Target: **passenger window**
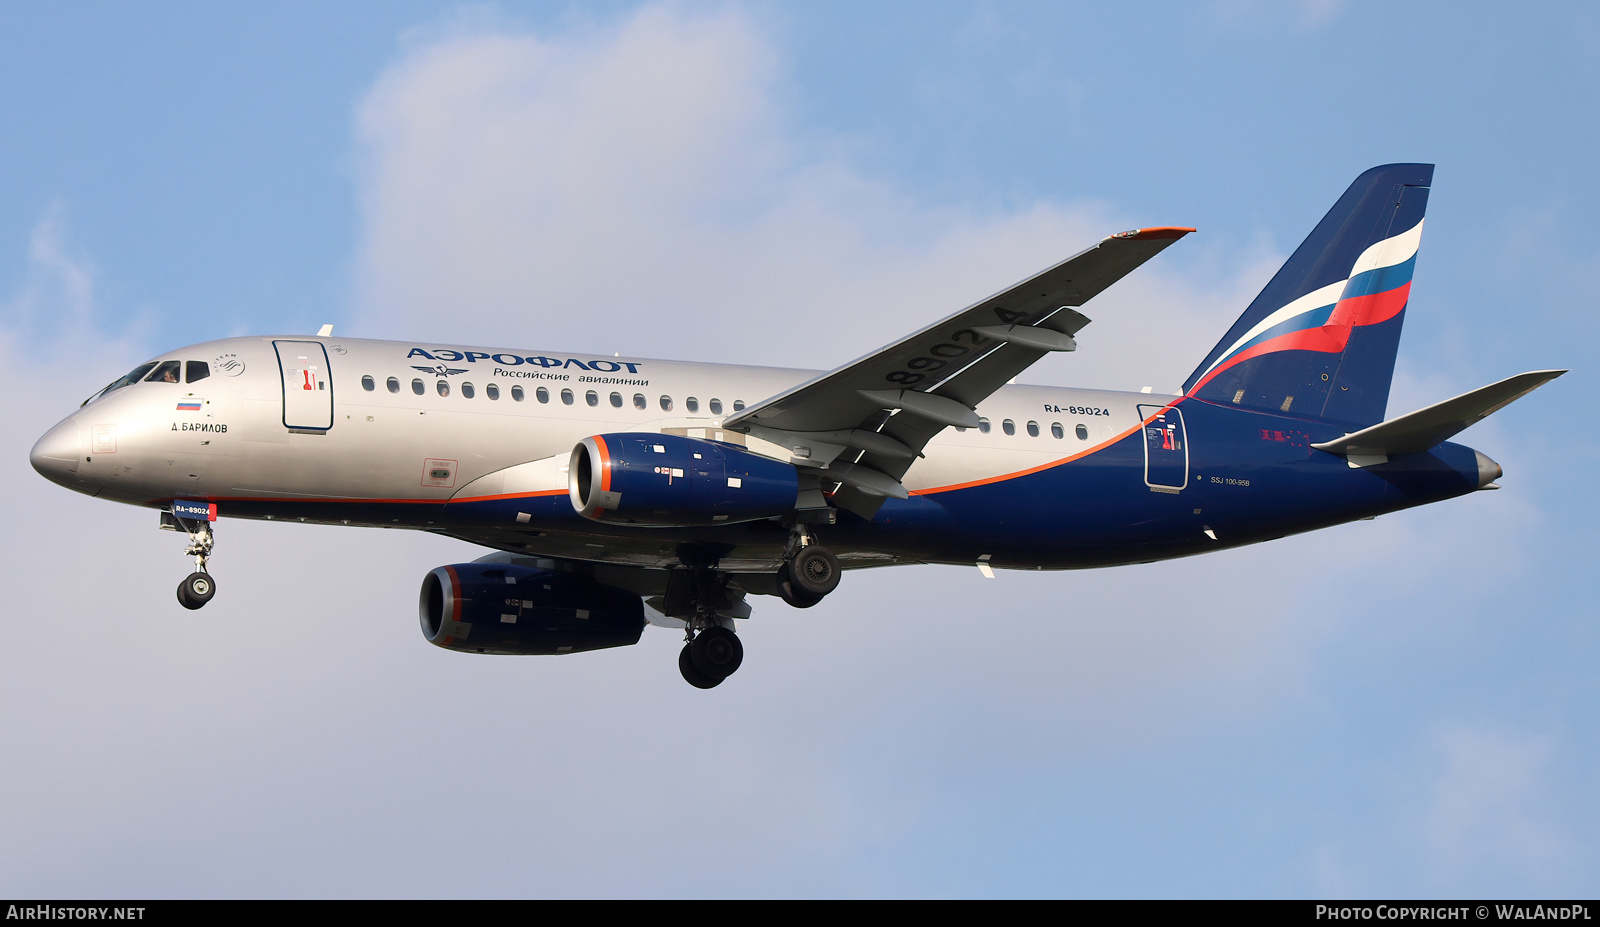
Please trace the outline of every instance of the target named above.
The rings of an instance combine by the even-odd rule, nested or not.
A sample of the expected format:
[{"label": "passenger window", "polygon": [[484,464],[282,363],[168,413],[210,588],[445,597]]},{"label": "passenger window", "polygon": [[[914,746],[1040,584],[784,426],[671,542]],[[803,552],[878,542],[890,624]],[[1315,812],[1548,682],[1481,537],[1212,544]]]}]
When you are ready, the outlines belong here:
[{"label": "passenger window", "polygon": [[188,361],[186,364],[186,382],[193,383],[206,378],[209,376],[209,366],[206,362],[200,361]]},{"label": "passenger window", "polygon": [[592,390],[588,390],[586,394],[585,398],[588,405],[592,407],[598,406],[599,402],[598,394]]},{"label": "passenger window", "polygon": [[463,382],[461,386],[461,391],[463,398],[470,399],[474,398],[475,394],[475,387],[469,382]]},{"label": "passenger window", "polygon": [[1016,428],[1014,421],[1009,419],[1004,419],[1002,425],[1003,430],[1006,435],[1014,435]]},{"label": "passenger window", "polygon": [[486,397],[492,401],[500,399],[500,394],[499,387],[495,384],[492,383],[485,386]]},{"label": "passenger window", "polygon": [[450,386],[448,380],[442,378],[436,381],[436,388],[437,394],[441,397],[447,397],[450,393]]},{"label": "passenger window", "polygon": [[1040,427],[1036,421],[1029,421],[1026,426],[1029,436],[1034,437],[1038,437],[1040,434]]},{"label": "passenger window", "polygon": [[646,397],[642,394],[635,394],[633,397],[633,403],[635,408],[639,410],[647,410],[648,404]]},{"label": "passenger window", "polygon": [[671,397],[663,394],[660,398],[660,406],[663,411],[671,411],[673,407],[673,401]]},{"label": "passenger window", "polygon": [[742,411],[745,407],[745,403],[741,400],[735,400],[733,403],[733,409],[735,412]]},{"label": "passenger window", "polygon": [[397,378],[393,377],[389,377],[386,382],[387,388],[390,393],[398,393],[400,390],[400,384]]},{"label": "passenger window", "polygon": [[544,404],[549,402],[550,395],[547,389],[543,387],[538,387],[536,390],[536,398],[539,403]]},{"label": "passenger window", "polygon": [[719,415],[722,413],[723,407],[720,399],[712,398],[709,402],[708,406],[711,413],[715,415]]},{"label": "passenger window", "polygon": [[1064,439],[1064,430],[1062,425],[1058,422],[1051,424],[1051,432],[1054,438],[1059,439]]},{"label": "passenger window", "polygon": [[423,382],[420,378],[415,378],[411,384],[413,393],[416,395],[421,396],[425,394],[425,386]]},{"label": "passenger window", "polygon": [[991,431],[991,422],[986,418],[980,418],[978,428],[980,433],[987,434]]},{"label": "passenger window", "polygon": [[1089,433],[1085,424],[1078,424],[1075,429],[1075,435],[1080,440],[1088,441]]},{"label": "passenger window", "polygon": [[560,394],[563,404],[568,405],[572,405],[574,402],[574,393],[569,389],[563,389]]},{"label": "passenger window", "polygon": [[175,383],[179,382],[180,362],[174,360],[161,363],[146,379],[146,382],[158,382]]},{"label": "passenger window", "polygon": [[623,405],[623,398],[621,394],[617,392],[612,392],[609,397],[610,403],[614,408],[621,408]]},{"label": "passenger window", "polygon": [[369,375],[363,375],[361,382],[362,386],[365,391],[375,391],[375,382],[373,377]]},{"label": "passenger window", "polygon": [[513,385],[511,389],[511,396],[515,402],[524,402],[525,394],[523,387],[519,385]]},{"label": "passenger window", "polygon": [[691,396],[686,398],[685,403],[686,410],[691,413],[694,413],[698,412],[699,404],[696,397]]}]

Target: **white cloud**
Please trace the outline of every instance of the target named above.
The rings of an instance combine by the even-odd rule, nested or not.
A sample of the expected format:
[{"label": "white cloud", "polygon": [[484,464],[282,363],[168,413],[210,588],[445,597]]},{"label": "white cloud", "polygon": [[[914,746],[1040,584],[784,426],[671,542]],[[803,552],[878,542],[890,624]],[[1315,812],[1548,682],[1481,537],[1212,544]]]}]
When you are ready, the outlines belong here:
[{"label": "white cloud", "polygon": [[[835,366],[968,304],[1132,224],[1098,203],[1038,203],[1017,211],[924,203],[828,154],[845,146],[800,130],[784,117],[775,83],[781,51],[738,11],[697,14],[650,6],[610,28],[557,36],[458,29],[413,48],[388,70],[359,108],[365,228],[357,281],[357,327],[362,333],[791,366]],[[1089,348],[1054,371],[1082,384],[1174,387],[1200,358],[1192,345],[1218,337],[1232,316],[1163,273],[1160,258],[1093,304]],[[1233,313],[1246,302],[1231,270],[1214,281]]]},{"label": "white cloud", "polygon": [[[0,343],[6,355],[24,368],[54,364],[49,380],[56,388],[80,399],[118,375],[111,371],[125,363],[130,367],[143,351],[140,343],[149,327],[148,319],[137,313],[113,326],[99,315],[94,267],[84,256],[74,254],[67,240],[66,208],[57,202],[40,218],[29,235],[27,267],[19,291],[0,301]],[[15,403],[9,409],[33,422],[60,416],[58,408]],[[26,383],[37,384],[40,378],[29,376]],[[59,364],[69,356],[71,363]]]}]

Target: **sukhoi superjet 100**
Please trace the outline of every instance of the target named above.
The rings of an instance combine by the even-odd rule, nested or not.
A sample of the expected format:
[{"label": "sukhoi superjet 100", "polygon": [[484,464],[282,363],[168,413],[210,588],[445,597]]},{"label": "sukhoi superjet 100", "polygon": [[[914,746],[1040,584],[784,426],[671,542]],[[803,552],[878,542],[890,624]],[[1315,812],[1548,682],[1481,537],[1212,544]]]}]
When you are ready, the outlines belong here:
[{"label": "sukhoi superjet 100", "polygon": [[197,610],[218,592],[208,567],[221,517],[425,530],[492,548],[482,559],[437,567],[422,578],[418,610],[424,639],[444,649],[477,654],[566,654],[634,644],[652,623],[684,634],[678,669],[692,686],[714,688],[739,669],[744,651],[736,630],[761,595],[804,609],[819,604],[852,568],[939,563],[993,570],[1063,570],[1148,562],[1237,547],[1498,487],[1499,465],[1451,437],[1565,371],[1530,371],[1391,419],[1386,406],[1433,174],[1431,164],[1389,164],[1360,175],[1173,396],[1009,383],[1047,353],[1076,351],[1093,297],[1194,230],[1169,226],[1126,231],[911,335],[829,372],[705,364],[522,348],[374,341],[320,334],[238,337],[166,351],[112,382],[37,441],[30,461],[47,479],[84,494],[157,510],[161,526],[185,533],[194,568],[177,589],[180,605]]}]

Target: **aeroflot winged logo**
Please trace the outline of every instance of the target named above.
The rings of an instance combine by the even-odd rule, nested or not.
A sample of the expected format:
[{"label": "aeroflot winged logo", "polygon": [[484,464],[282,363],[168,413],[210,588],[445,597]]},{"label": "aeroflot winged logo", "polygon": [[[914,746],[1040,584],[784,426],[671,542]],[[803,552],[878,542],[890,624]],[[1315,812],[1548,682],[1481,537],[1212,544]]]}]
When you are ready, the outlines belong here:
[{"label": "aeroflot winged logo", "polygon": [[465,368],[450,368],[442,364],[433,367],[417,366],[413,365],[413,369],[426,373],[432,373],[440,377],[448,377],[455,374],[470,372]]},{"label": "aeroflot winged logo", "polygon": [[[481,360],[507,367],[521,366],[525,365],[546,368],[576,368],[580,370],[614,373],[626,368],[628,373],[637,374],[642,363],[601,358],[588,360],[542,356],[524,356],[512,353],[492,353],[469,351],[464,352],[451,349],[425,349],[413,346],[406,359],[419,358],[437,361],[462,361],[474,364]],[[462,373],[468,370],[439,367],[415,368],[447,377],[451,373]]]},{"label": "aeroflot winged logo", "polygon": [[1396,316],[1407,304],[1423,224],[1420,220],[1412,229],[1369,246],[1356,261],[1349,277],[1305,294],[1266,316],[1224,351],[1198,379],[1192,393],[1222,371],[1254,357],[1286,350],[1303,350],[1336,354],[1345,350],[1353,328],[1381,323]]}]

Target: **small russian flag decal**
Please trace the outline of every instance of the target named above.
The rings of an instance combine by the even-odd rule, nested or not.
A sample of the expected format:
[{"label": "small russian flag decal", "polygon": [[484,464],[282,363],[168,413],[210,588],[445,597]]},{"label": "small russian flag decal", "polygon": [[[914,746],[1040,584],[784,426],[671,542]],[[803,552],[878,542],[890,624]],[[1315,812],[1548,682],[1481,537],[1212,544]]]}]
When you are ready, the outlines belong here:
[{"label": "small russian flag decal", "polygon": [[197,399],[185,399],[178,402],[176,408],[179,411],[197,411],[201,410],[203,404],[203,400]]}]

